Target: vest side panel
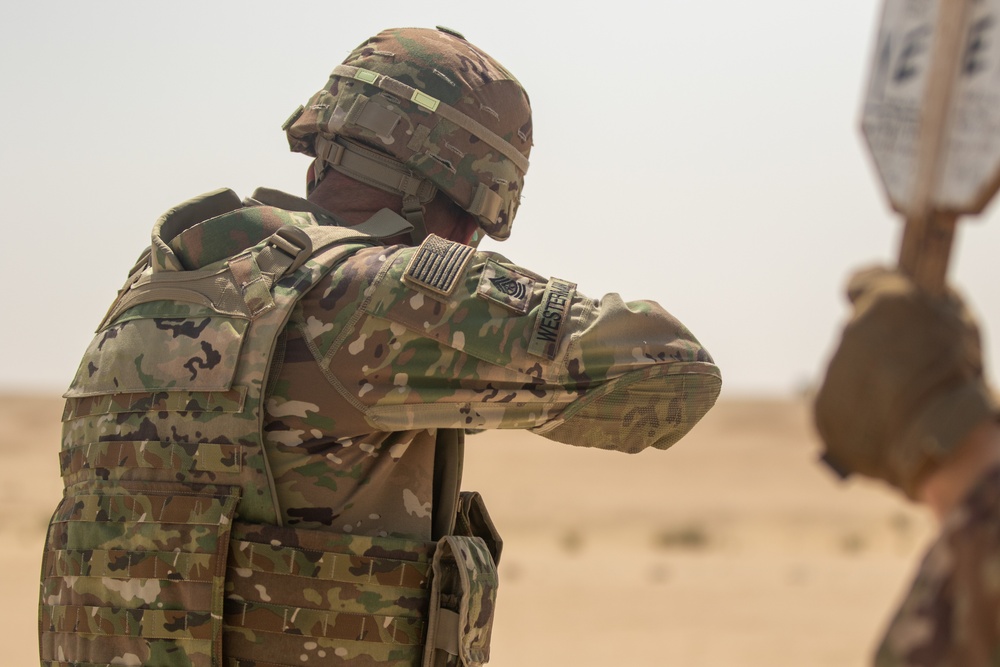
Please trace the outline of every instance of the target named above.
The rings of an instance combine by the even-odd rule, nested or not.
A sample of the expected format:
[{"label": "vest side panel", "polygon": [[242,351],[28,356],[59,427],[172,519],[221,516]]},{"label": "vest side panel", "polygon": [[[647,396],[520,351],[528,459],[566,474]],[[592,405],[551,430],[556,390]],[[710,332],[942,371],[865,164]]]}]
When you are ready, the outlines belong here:
[{"label": "vest side panel", "polygon": [[251,318],[213,310],[204,298],[183,299],[185,271],[174,281],[167,270],[158,274],[157,287],[170,296],[149,298],[122,313],[99,332],[85,355],[67,398],[60,461],[66,489],[47,531],[39,606],[40,656],[44,663],[221,666],[223,603],[231,529],[237,520],[270,523],[277,519],[261,434],[264,395],[275,344],[297,300],[352,247],[332,244],[282,279],[283,266],[274,263],[275,250],[264,241],[248,251],[251,265],[265,253],[270,273],[256,275],[252,285],[230,276],[226,290],[244,294]]}]

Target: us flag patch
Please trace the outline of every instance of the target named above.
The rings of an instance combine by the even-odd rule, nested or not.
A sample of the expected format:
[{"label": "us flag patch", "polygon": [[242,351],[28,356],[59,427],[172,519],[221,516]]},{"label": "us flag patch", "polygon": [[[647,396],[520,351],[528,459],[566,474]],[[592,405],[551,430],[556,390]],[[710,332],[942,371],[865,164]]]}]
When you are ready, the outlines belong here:
[{"label": "us flag patch", "polygon": [[423,242],[414,254],[403,275],[404,281],[445,296],[450,295],[464,272],[465,268],[474,253],[474,248],[430,234]]},{"label": "us flag patch", "polygon": [[488,300],[493,301],[517,313],[524,314],[528,312],[531,298],[535,284],[535,280],[529,276],[503,266],[493,260],[489,260],[484,267],[477,289],[477,295]]}]

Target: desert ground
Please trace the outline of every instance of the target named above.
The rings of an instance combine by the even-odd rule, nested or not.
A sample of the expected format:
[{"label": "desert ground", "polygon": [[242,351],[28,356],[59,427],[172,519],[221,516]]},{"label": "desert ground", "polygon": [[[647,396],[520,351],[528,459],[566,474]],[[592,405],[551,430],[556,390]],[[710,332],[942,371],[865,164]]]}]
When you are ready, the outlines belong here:
[{"label": "desert ground", "polygon": [[[670,450],[628,455],[569,447],[519,432],[491,432],[473,436],[469,441],[464,487],[482,492],[505,542],[491,666],[503,666],[756,667],[859,667],[868,664],[874,646],[935,528],[929,516],[879,485],[862,481],[839,482],[816,462],[818,445],[811,429],[807,400],[725,397],[693,432]],[[36,665],[36,591],[44,527],[61,491],[56,459],[61,401],[57,396],[0,395],[0,575],[5,602],[0,609],[2,665]]]}]

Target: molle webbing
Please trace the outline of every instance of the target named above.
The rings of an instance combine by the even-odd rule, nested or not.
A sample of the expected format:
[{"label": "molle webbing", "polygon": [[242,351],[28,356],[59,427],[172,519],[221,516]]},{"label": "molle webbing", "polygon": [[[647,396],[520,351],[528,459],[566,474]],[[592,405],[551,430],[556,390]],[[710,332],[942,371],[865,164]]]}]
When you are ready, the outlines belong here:
[{"label": "molle webbing", "polygon": [[288,664],[288,656],[306,656],[304,662],[324,667],[353,664],[405,667],[475,666],[488,661],[497,586],[497,570],[501,544],[478,493],[461,493],[456,533],[434,542],[346,535],[327,532],[235,523],[226,579],[223,643],[227,666],[282,667]]},{"label": "molle webbing", "polygon": [[[212,497],[200,492],[144,492],[77,494],[56,513],[49,541],[67,546],[46,557],[42,655],[55,656],[58,652],[108,663],[121,651],[144,656],[154,646],[181,648],[186,656],[224,655],[223,665],[284,665],[287,655],[308,655],[316,665],[337,665],[348,658],[391,667],[417,667],[426,655],[473,655],[477,665],[488,653],[491,610],[494,603],[500,543],[478,494],[464,492],[459,500],[457,534],[435,542],[358,536],[234,521],[238,492],[231,487],[232,495]],[[112,480],[120,480],[130,468],[174,469],[179,478],[194,479],[193,471],[237,472],[231,446],[142,446],[137,443],[106,443],[70,450],[61,458],[67,480],[98,470],[110,471]],[[87,603],[86,597],[104,589],[155,591],[155,604],[165,604],[169,610],[150,609],[151,597],[137,609],[123,593],[114,599],[116,609]],[[154,549],[104,548],[113,533],[116,542],[137,541]],[[78,528],[92,521],[104,526],[100,531]],[[72,576],[71,593],[62,583]]]},{"label": "molle webbing", "polygon": [[[221,591],[232,519],[239,496],[234,488],[227,495],[186,492],[173,488],[162,492],[152,491],[128,493],[68,495],[51,522],[43,564],[40,615],[40,657],[43,665],[55,667],[70,665],[113,665],[129,655],[145,664],[215,666],[211,658],[221,652],[222,608]],[[166,662],[172,652],[183,662]]]},{"label": "molle webbing", "polygon": [[308,656],[309,664],[326,665],[358,663],[385,665],[389,667],[414,667],[420,663],[428,620],[431,563],[435,543],[388,538],[355,537],[322,531],[283,529],[267,526],[237,524],[234,528],[226,583],[223,652],[229,662],[245,660],[249,664],[288,664],[290,657]]}]

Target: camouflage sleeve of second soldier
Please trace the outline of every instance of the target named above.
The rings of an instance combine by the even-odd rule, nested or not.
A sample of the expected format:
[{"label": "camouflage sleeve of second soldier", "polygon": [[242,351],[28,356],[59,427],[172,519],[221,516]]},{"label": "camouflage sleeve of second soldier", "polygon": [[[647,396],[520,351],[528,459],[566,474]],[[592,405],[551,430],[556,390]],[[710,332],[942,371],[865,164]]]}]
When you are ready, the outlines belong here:
[{"label": "camouflage sleeve of second soldier", "polygon": [[482,252],[432,236],[418,248],[398,248],[378,254],[379,267],[356,310],[324,355],[325,371],[346,399],[358,408],[373,427],[386,431],[422,428],[523,428],[568,444],[634,452],[650,447],[665,449],[681,438],[713,406],[721,386],[721,374],[708,353],[682,323],[650,301],[625,302],[615,293],[598,300],[585,297],[571,281],[543,277],[513,264],[498,254]]}]

